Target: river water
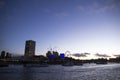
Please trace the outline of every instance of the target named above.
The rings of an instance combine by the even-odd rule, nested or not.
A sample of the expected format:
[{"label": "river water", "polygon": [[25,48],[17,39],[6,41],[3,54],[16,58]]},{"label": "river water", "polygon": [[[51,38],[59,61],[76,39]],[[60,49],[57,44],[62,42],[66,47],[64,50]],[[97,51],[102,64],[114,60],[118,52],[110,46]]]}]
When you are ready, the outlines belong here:
[{"label": "river water", "polygon": [[51,65],[48,67],[24,67],[21,65],[12,65],[8,67],[4,67],[0,68],[0,80],[120,80],[120,64],[109,64],[103,65],[89,64],[85,64],[82,66],[71,66],[67,67],[59,65]]}]

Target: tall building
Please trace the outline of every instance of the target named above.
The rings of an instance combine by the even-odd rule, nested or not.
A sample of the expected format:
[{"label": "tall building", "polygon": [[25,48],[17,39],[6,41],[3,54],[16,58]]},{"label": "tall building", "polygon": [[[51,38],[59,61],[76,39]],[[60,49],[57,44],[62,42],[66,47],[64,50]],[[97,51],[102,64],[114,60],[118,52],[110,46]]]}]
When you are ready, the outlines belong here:
[{"label": "tall building", "polygon": [[35,48],[36,42],[32,40],[27,40],[25,44],[25,52],[24,56],[27,57],[33,57],[35,54]]},{"label": "tall building", "polygon": [[1,56],[0,56],[2,59],[5,58],[6,54],[5,50],[4,52],[3,50],[1,53]]}]

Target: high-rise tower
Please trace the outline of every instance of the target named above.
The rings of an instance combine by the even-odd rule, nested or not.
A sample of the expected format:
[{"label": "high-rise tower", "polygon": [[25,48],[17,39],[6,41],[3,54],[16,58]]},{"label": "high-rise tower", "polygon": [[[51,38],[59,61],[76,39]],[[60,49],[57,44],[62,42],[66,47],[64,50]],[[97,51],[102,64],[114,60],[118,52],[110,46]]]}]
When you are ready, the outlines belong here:
[{"label": "high-rise tower", "polygon": [[25,44],[25,52],[24,56],[27,57],[33,57],[35,54],[35,48],[36,42],[32,40],[27,40]]}]

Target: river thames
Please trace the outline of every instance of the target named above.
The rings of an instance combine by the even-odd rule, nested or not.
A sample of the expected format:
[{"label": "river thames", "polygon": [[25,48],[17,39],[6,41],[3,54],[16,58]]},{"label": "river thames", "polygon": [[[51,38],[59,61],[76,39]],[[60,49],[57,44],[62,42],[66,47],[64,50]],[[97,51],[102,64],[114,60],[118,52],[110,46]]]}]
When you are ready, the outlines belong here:
[{"label": "river thames", "polygon": [[109,64],[103,65],[89,64],[85,64],[82,66],[69,66],[69,67],[58,65],[51,65],[48,67],[24,67],[20,65],[12,65],[8,67],[1,67],[0,70],[0,80],[120,80],[120,64]]}]

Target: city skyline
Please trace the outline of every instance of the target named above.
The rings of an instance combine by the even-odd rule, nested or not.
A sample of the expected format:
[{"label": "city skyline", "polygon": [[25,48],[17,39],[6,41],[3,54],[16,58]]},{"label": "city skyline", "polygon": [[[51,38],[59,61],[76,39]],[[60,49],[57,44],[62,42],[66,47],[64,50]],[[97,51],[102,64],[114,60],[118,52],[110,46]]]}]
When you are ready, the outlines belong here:
[{"label": "city skyline", "polygon": [[35,40],[37,44],[36,45],[36,54],[39,55],[45,55],[47,51],[51,48],[58,51],[60,53],[64,53],[69,50],[72,54],[77,53],[90,53],[94,59],[94,54],[98,55],[100,54],[104,54],[109,56],[114,55],[119,55],[120,53],[120,23],[120,15],[119,17],[120,11],[120,1],[118,0],[90,0],[92,1],[86,0],[87,1],[81,0],[75,0],[77,1],[69,0],[50,0],[52,1],[46,0],[10,0],[12,1],[6,0],[1,0],[0,3],[0,27],[1,25],[0,34],[1,37],[0,42],[0,51],[4,51],[3,50],[17,54],[24,55],[25,41],[28,40]]}]

